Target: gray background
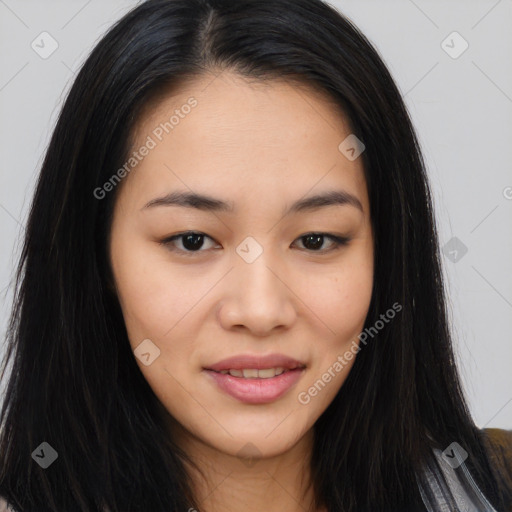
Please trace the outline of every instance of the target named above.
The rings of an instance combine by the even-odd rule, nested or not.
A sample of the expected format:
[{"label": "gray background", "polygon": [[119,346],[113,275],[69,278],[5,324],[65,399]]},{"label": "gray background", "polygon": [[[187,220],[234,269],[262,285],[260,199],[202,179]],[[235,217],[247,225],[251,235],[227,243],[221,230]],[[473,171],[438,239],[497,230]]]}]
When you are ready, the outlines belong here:
[{"label": "gray background", "polygon": [[[408,0],[344,0],[331,3],[349,17],[375,45],[395,78],[406,102],[419,136],[432,183],[441,244],[445,249],[443,260],[448,286],[452,325],[460,367],[472,411],[478,426],[512,428],[512,271],[512,0],[444,1]],[[123,14],[138,2],[96,0],[82,1],[0,0],[0,139],[2,159],[0,165],[0,355],[3,356],[6,324],[12,298],[11,281],[37,173],[60,107],[77,70],[101,35]],[[44,60],[31,47],[33,40],[42,47],[41,32],[48,32],[58,45],[54,53]],[[470,46],[461,54],[464,41],[451,33],[457,31]],[[45,38],[44,49],[49,50],[51,41]]]}]

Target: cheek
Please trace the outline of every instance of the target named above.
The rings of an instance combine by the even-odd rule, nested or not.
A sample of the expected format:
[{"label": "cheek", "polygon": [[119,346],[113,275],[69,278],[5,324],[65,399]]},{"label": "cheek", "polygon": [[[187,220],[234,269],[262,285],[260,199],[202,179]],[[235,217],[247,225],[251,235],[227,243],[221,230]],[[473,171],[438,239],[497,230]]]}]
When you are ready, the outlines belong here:
[{"label": "cheek", "polygon": [[170,263],[169,253],[155,241],[135,239],[133,235],[120,233],[112,241],[111,255],[118,295],[128,328],[137,326],[144,330],[143,335],[164,336],[192,307],[195,301],[206,292],[210,285],[200,273],[184,270],[183,266]]},{"label": "cheek", "polygon": [[118,295],[131,344],[136,345],[143,339],[150,338],[159,339],[175,325],[183,315],[187,298],[187,289],[192,289],[181,284],[179,272],[165,260],[165,252],[151,247],[152,243],[130,242],[130,236],[120,236],[113,239],[111,255]]},{"label": "cheek", "polygon": [[337,278],[336,282],[330,284],[328,288],[329,292],[318,290],[309,295],[311,303],[315,305],[315,311],[319,311],[322,319],[330,329],[333,336],[339,340],[343,340],[355,330],[360,324],[364,323],[371,298],[372,282],[368,279],[355,279],[354,276],[345,278]]},{"label": "cheek", "polygon": [[306,278],[301,280],[302,284],[297,291],[310,309],[314,312],[325,329],[321,329],[326,335],[322,337],[327,346],[343,346],[351,336],[359,334],[358,330],[362,329],[370,305],[373,287],[373,261],[366,253],[360,253],[344,260],[335,269],[331,267],[327,273],[323,273],[311,271],[303,273]]},{"label": "cheek", "polygon": [[361,241],[358,252],[353,253],[336,279],[333,294],[333,303],[329,310],[335,324],[335,329],[342,341],[348,336],[351,337],[358,334],[362,330],[368,311],[372,296],[374,276],[373,269],[373,246],[369,236]]},{"label": "cheek", "polygon": [[[308,294],[308,304],[318,315],[324,327],[323,331],[325,335],[318,338],[316,342],[317,346],[317,353],[319,364],[316,370],[321,373],[327,370],[337,360],[338,356],[343,354],[352,347],[356,347],[359,342],[358,337],[364,326],[371,299],[373,282],[371,274],[358,276],[353,273],[347,276],[340,276],[327,282],[324,289],[318,288]],[[346,361],[344,373],[348,373],[351,363]]]},{"label": "cheek", "polygon": [[316,287],[310,282],[308,288],[308,305],[319,317],[323,326],[324,336],[319,336],[315,341],[315,363],[311,369],[311,374],[299,391],[298,398],[299,403],[307,405],[313,415],[319,415],[329,404],[340,390],[355,362],[359,349],[359,335],[363,329],[371,300],[373,287],[373,262],[369,250],[345,261],[343,267],[338,269],[335,274],[321,279],[316,275]]},{"label": "cheek", "polygon": [[[135,357],[136,362],[149,385],[163,404],[185,403],[189,398],[178,383],[185,381],[183,373],[186,367],[182,362],[191,360],[195,347],[195,334],[192,330],[184,329],[187,314],[198,300],[197,295],[205,286],[204,281],[197,289],[189,281],[196,279],[188,276],[185,283],[184,271],[179,271],[165,259],[165,251],[156,250],[147,243],[130,244],[128,238],[112,243],[112,259],[118,295],[131,348],[137,356],[139,346],[149,347],[151,358],[149,365],[144,364],[142,359]],[[178,336],[180,343],[172,343]],[[193,293],[186,292],[192,289]]]},{"label": "cheek", "polygon": [[371,273],[361,273],[347,276],[339,281],[333,295],[335,298],[330,306],[329,310],[334,326],[334,330],[343,340],[347,336],[353,335],[354,330],[358,331],[362,328],[367,315],[371,299],[373,284],[373,278]]}]

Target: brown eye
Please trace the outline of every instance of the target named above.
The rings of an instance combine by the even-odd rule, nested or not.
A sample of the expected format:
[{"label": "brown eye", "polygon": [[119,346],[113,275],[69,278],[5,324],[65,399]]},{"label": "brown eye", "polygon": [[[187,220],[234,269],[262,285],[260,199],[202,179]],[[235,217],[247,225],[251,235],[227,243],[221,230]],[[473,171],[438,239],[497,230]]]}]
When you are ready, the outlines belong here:
[{"label": "brown eye", "polygon": [[[195,253],[200,253],[212,248],[214,246],[204,247],[206,239],[213,241],[213,239],[204,233],[190,231],[181,233],[166,238],[159,243],[166,246],[169,250],[183,254],[187,256],[191,256]],[[304,249],[311,252],[324,253],[332,251],[342,246],[348,245],[350,239],[346,237],[340,237],[335,235],[324,233],[308,233],[298,238],[302,243]],[[331,241],[327,248],[323,247],[326,241]]]},{"label": "brown eye", "polygon": [[[209,236],[202,233],[191,231],[174,235],[165,239],[160,242],[171,250],[187,254],[187,253],[191,254],[205,251],[203,250],[205,239],[213,240]],[[177,248],[175,244],[176,241],[180,242]]]},{"label": "brown eye", "polygon": [[[328,252],[336,249],[342,246],[347,245],[350,239],[345,237],[339,237],[334,235],[323,233],[309,233],[298,238],[298,240],[301,240],[305,249],[309,251],[318,252]],[[329,248],[325,249],[321,249],[326,239],[331,240],[331,244]]]}]

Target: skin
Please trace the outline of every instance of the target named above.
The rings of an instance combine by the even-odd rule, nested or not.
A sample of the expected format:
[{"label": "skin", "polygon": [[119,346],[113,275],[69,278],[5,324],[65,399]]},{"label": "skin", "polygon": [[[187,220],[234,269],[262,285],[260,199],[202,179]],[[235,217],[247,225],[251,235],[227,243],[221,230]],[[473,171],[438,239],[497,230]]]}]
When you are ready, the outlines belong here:
[{"label": "skin", "polygon": [[[205,474],[204,480],[191,468],[192,481],[202,508],[207,511],[286,511],[323,510],[314,506],[309,470],[314,424],[339,391],[356,358],[352,359],[306,406],[298,401],[298,393],[306,391],[346,352],[363,328],[371,298],[373,279],[373,238],[370,221],[370,208],[361,157],[350,162],[337,147],[352,132],[343,116],[320,92],[281,81],[251,82],[228,70],[216,77],[206,74],[169,95],[144,114],[137,127],[134,149],[141,147],[154,129],[192,96],[199,102],[120,183],[111,232],[110,253],[117,292],[133,350],[146,338],[159,348],[160,354],[148,367],[135,357],[141,371],[169,415],[169,429]],[[240,402],[218,389],[202,368],[227,357],[242,353],[259,354],[282,353],[304,362],[307,367],[298,383],[276,402],[255,405]],[[234,212],[215,212],[175,206],[144,207],[148,202],[176,190],[201,193],[234,203]],[[359,198],[364,212],[351,205],[333,205],[283,217],[283,211],[296,200],[326,190],[344,190]],[[160,242],[169,236],[189,230],[206,234],[200,252],[186,251],[183,238],[163,246]],[[317,249],[301,237],[311,232],[350,236],[350,243],[337,249],[328,237]],[[235,250],[247,236],[253,237],[264,251],[253,263],[247,263]],[[250,442],[257,458],[250,463],[238,454]]]}]

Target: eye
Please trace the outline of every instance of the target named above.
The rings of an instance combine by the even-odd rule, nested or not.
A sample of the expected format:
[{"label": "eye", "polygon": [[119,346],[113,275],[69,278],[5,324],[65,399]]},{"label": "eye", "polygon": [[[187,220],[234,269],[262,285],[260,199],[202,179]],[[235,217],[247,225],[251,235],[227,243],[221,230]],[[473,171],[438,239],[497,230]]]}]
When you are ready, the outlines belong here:
[{"label": "eye", "polygon": [[[198,252],[205,252],[200,250],[203,247],[205,239],[213,240],[211,237],[199,232],[191,231],[174,235],[163,240],[160,243],[164,245],[173,251],[180,252],[187,255],[191,255]],[[181,247],[177,247],[173,244],[179,240]]]},{"label": "eye", "polygon": [[[166,238],[159,243],[166,246],[169,250],[181,253],[188,256],[213,248],[212,246],[204,248],[204,243],[205,239],[214,240],[206,234],[200,232],[188,231],[189,232],[180,233]],[[329,252],[343,246],[348,245],[350,239],[346,237],[342,237],[325,233],[308,233],[296,239],[303,242],[305,250],[313,252],[324,253]],[[320,249],[326,240],[330,240],[331,244],[329,248]],[[179,242],[177,247],[175,242]]]},{"label": "eye", "polygon": [[[329,252],[338,248],[342,246],[348,245],[350,239],[346,237],[340,237],[335,235],[324,233],[308,233],[303,235],[296,240],[304,241],[303,244],[307,250],[314,252],[324,253]],[[318,250],[323,244],[326,239],[331,240],[331,244],[330,248]]]}]

